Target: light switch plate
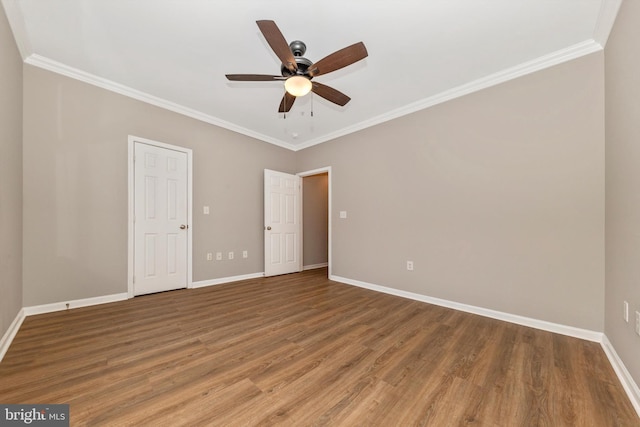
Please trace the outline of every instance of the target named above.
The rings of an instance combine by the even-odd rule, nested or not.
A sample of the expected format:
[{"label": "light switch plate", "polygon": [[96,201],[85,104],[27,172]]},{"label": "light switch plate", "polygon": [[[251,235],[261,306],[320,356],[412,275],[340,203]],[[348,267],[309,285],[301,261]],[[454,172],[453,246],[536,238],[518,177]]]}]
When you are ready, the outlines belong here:
[{"label": "light switch plate", "polygon": [[627,301],[624,301],[623,304],[623,319],[626,321],[624,322],[629,322],[629,305]]},{"label": "light switch plate", "polygon": [[339,217],[343,219],[346,218],[347,218],[347,211],[340,211],[339,213]]}]

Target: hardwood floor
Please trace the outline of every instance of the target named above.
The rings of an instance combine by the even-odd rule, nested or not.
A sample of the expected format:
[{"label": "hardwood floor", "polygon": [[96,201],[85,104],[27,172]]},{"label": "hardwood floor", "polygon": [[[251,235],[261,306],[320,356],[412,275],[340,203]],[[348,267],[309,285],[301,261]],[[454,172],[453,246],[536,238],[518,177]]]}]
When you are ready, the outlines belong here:
[{"label": "hardwood floor", "polygon": [[640,426],[640,421],[599,345],[593,343],[328,281],[324,268],[292,275],[250,280],[207,288],[166,292],[115,303],[27,317],[0,366],[0,403],[70,403],[71,425],[238,426],[269,425],[404,426]]}]

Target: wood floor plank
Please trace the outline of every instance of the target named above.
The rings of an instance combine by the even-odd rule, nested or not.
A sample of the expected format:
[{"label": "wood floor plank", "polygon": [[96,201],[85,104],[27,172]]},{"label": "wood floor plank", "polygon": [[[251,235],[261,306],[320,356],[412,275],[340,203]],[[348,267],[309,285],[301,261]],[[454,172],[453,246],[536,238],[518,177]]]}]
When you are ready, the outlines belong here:
[{"label": "wood floor plank", "polygon": [[0,403],[70,403],[71,425],[76,426],[360,426],[640,426],[640,421],[599,344],[328,281],[326,268],[296,274],[248,280],[205,288],[158,293],[109,304],[27,317],[0,365]]}]

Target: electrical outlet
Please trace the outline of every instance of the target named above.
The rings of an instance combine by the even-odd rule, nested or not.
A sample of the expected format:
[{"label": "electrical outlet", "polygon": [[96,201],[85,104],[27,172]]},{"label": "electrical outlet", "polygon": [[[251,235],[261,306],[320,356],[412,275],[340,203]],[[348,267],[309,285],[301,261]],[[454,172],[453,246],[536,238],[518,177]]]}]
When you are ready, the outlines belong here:
[{"label": "electrical outlet", "polygon": [[412,271],[414,270],[414,266],[413,261],[407,261],[406,266],[407,270]]},{"label": "electrical outlet", "polygon": [[234,252],[232,251],[231,250],[228,254],[228,258],[229,260],[233,260],[234,258]]},{"label": "electrical outlet", "polygon": [[208,215],[210,214],[210,210],[209,206],[203,206],[203,214]]},{"label": "electrical outlet", "polygon": [[248,251],[246,250],[244,250],[242,254],[243,259],[244,258],[248,258]]},{"label": "electrical outlet", "polygon": [[216,255],[216,261],[222,261],[222,252],[217,252]]},{"label": "electrical outlet", "polygon": [[212,253],[207,253],[206,256],[207,261],[211,261],[213,258],[213,257]]},{"label": "electrical outlet", "polygon": [[638,335],[640,335],[640,312],[636,311],[635,314],[635,330]]}]

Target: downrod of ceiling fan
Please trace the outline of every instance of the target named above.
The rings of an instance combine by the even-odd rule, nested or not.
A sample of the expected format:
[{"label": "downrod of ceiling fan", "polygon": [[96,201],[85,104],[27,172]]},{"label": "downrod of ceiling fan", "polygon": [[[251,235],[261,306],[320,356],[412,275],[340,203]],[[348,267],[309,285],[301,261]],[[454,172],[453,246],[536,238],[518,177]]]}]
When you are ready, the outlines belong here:
[{"label": "downrod of ceiling fan", "polygon": [[305,54],[306,50],[306,44],[303,42],[299,40],[293,40],[289,45],[290,48],[295,58],[296,57],[301,57]]}]

